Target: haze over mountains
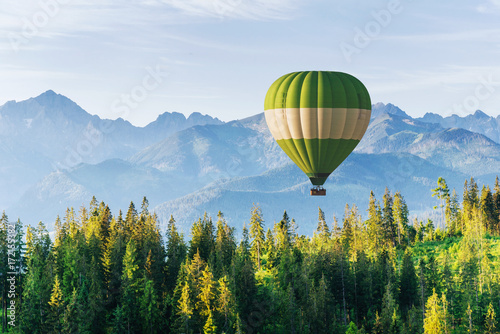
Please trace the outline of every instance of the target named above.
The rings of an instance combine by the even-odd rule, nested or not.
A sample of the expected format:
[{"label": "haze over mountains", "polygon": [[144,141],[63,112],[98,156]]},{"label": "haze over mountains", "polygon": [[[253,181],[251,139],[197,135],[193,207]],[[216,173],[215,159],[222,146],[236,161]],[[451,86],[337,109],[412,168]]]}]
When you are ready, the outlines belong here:
[{"label": "haze over mountains", "polygon": [[38,97],[19,102],[11,101],[0,107],[0,159],[3,163],[0,172],[0,188],[8,191],[0,191],[0,207],[10,207],[32,186],[46,175],[59,169],[65,170],[77,166],[81,163],[97,163],[114,158],[125,159],[142,149],[162,139],[171,134],[195,125],[218,124],[222,122],[209,116],[194,113],[187,119],[181,113],[164,113],[154,122],[143,128],[137,127],[122,119],[112,120],[103,119],[89,114],[68,98],[49,90]]},{"label": "haze over mountains", "polygon": [[5,209],[11,220],[20,217],[24,223],[34,224],[41,220],[51,228],[57,215],[63,216],[67,206],[87,205],[93,195],[110,205],[114,215],[121,209],[126,210],[132,199],[138,206],[145,195],[163,223],[173,214],[185,231],[189,231],[189,225],[206,211],[213,218],[220,209],[231,224],[239,227],[249,220],[251,203],[260,203],[267,224],[280,219],[284,209],[298,222],[302,233],[311,234],[316,220],[318,205],[322,208],[330,219],[334,213],[340,220],[346,203],[356,203],[364,215],[371,189],[380,200],[386,185],[393,191],[401,191],[408,203],[409,208],[415,212],[429,211],[435,203],[430,191],[439,176],[444,176],[450,186],[461,195],[464,179],[473,175],[480,183],[492,183],[500,168],[500,117],[492,118],[478,110],[474,115],[442,117],[433,113],[414,120],[395,105],[378,103],[373,106],[372,120],[365,136],[355,151],[331,176],[326,184],[327,197],[309,197],[310,184],[307,178],[286,156],[271,137],[262,113],[246,119],[224,123],[207,115],[193,113],[187,118],[181,113],[164,113],[146,127],[136,127],[124,120],[104,120],[89,114],[70,99],[48,90],[40,96],[19,102],[11,101],[0,107],[0,190],[0,208]]}]

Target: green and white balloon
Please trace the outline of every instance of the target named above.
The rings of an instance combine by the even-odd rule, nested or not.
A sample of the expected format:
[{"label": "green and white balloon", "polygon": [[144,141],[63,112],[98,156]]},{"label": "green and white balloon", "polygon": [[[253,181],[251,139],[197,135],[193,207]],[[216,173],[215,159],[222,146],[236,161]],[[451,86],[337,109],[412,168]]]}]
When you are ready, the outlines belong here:
[{"label": "green and white balloon", "polygon": [[371,102],[369,94],[364,85],[356,78],[348,74],[340,72],[316,71],[305,71],[287,74],[281,77],[272,84],[267,93],[265,100],[265,116],[267,124],[271,133],[279,145],[292,160],[310,179],[313,185],[322,186],[328,177],[347,157],[354,149],[360,141],[368,126],[371,114]]}]

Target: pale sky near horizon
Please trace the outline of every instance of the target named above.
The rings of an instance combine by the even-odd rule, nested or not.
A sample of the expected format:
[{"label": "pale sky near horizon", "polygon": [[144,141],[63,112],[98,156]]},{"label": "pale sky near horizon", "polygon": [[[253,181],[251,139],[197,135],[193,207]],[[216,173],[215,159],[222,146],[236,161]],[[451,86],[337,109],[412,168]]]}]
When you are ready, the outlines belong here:
[{"label": "pale sky near horizon", "polygon": [[448,116],[454,113],[463,116],[479,109],[492,116],[500,115],[500,0],[456,1],[404,0],[153,0],[38,0],[3,0],[0,12],[0,105],[10,100],[24,100],[51,89],[70,98],[90,113],[113,119],[121,117],[136,125],[144,126],[165,111],[176,111],[188,115],[194,112],[211,115],[225,121],[247,117],[263,111],[265,93],[274,80],[286,73],[303,70],[327,70],[347,72],[361,80],[369,90],[373,102],[393,103],[415,118],[430,112]]}]

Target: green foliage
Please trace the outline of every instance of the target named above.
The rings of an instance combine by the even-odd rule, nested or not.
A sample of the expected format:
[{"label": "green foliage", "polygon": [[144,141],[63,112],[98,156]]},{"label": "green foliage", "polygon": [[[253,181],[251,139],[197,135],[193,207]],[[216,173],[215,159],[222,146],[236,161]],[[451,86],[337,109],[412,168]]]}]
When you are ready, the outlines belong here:
[{"label": "green foliage", "polygon": [[151,280],[146,280],[145,282],[143,295],[141,296],[140,305],[140,312],[142,319],[142,333],[146,333],[150,334],[158,332],[160,326],[161,316],[159,305],[159,299],[154,287],[154,282]]},{"label": "green foliage", "polygon": [[347,334],[357,334],[359,333],[356,324],[351,321],[349,324],[349,326],[346,332],[344,333]]},{"label": "green foliage", "polygon": [[227,279],[225,275],[218,280],[218,286],[217,309],[218,314],[219,312],[220,318],[219,322],[221,325],[221,329],[227,332],[232,328],[235,321],[235,304],[234,297],[229,287]]},{"label": "green foliage", "polygon": [[[440,179],[434,193],[443,201],[445,227],[437,221],[414,219],[411,224],[403,194],[386,189],[380,205],[371,191],[367,219],[363,219],[356,205],[347,205],[340,228],[334,216],[333,227],[329,228],[324,212],[318,207],[318,225],[312,237],[297,234],[296,222],[285,212],[265,233],[260,207],[252,207],[249,227],[241,230],[241,240],[237,246],[235,228],[229,226],[220,211],[215,227],[207,213],[193,224],[188,248],[172,216],[168,222],[164,244],[156,216],[149,211],[147,199],[143,199],[140,213],[131,202],[124,219],[121,212],[113,217],[107,205],[93,198],[88,208],[82,208],[78,214],[69,208],[64,217],[55,221],[55,234],[53,244],[43,224],[27,228],[25,245],[20,221],[16,222],[16,248],[26,250],[18,253],[15,269],[19,272],[19,333],[267,333],[409,333],[497,333],[498,302],[500,294],[500,241],[498,221],[500,186],[497,178],[492,192],[487,185],[480,190],[473,178],[465,183],[463,203],[459,203],[455,192],[450,196],[445,181]],[[8,221],[5,213],[0,220],[0,235],[6,236]],[[0,260],[1,273],[8,273],[7,261]],[[0,240],[0,252],[7,253],[7,244]],[[7,274],[0,281],[5,292]]]},{"label": "green foliage", "polygon": [[166,287],[170,292],[174,288],[177,281],[178,273],[186,255],[187,248],[184,242],[183,237],[178,231],[175,223],[175,219],[171,216],[167,226],[166,239]]},{"label": "green foliage", "polygon": [[62,328],[62,314],[64,310],[64,306],[62,297],[62,293],[58,276],[55,276],[54,283],[51,296],[49,301],[50,309],[49,317],[48,321],[52,330],[56,332],[61,332]]},{"label": "green foliage", "polygon": [[445,333],[446,323],[446,317],[445,310],[440,302],[439,298],[435,290],[434,290],[432,295],[427,299],[426,306],[426,310],[424,322],[424,334],[440,334]]},{"label": "green foliage", "polygon": [[397,239],[398,245],[406,245],[409,243],[408,238],[408,219],[409,211],[405,201],[403,197],[400,192],[396,192],[394,196],[393,210],[394,222],[396,226],[397,232]]},{"label": "green foliage", "polygon": [[264,247],[265,239],[263,223],[262,213],[259,207],[254,205],[252,209],[251,217],[250,222],[250,236],[252,240],[251,244],[252,256],[259,270],[261,267],[261,254]]},{"label": "green foliage", "polygon": [[192,238],[190,242],[189,253],[189,257],[192,258],[194,254],[198,252],[202,259],[209,262],[210,255],[213,253],[215,246],[214,228],[211,217],[208,217],[206,213],[205,213],[204,217],[199,219],[198,221],[193,224],[191,231]]},{"label": "green foliage", "polygon": [[34,333],[43,333],[48,330],[48,316],[50,309],[49,301],[52,293],[54,260],[51,254],[51,243],[45,226],[41,223],[35,228],[27,228],[26,238],[27,248],[26,252],[27,260],[27,272],[24,279],[23,296],[23,302],[21,306],[20,325],[23,331]]},{"label": "green foliage", "polygon": [[190,332],[189,325],[189,321],[193,312],[192,303],[190,299],[190,295],[189,286],[186,281],[182,289],[182,293],[181,297],[177,306],[178,310],[177,314],[181,320],[181,328],[185,330],[185,334]]},{"label": "green foliage", "polygon": [[488,308],[485,318],[485,332],[483,333],[489,334],[498,333],[496,330],[496,314],[493,306],[491,302],[490,301]]},{"label": "green foliage", "polygon": [[414,263],[412,257],[411,252],[407,249],[404,254],[401,269],[400,283],[399,304],[404,314],[408,314],[406,313],[417,304],[419,299],[418,295],[419,289],[418,278],[416,274]]},{"label": "green foliage", "polygon": [[221,212],[218,213],[217,228],[215,244],[215,267],[214,273],[216,277],[220,277],[227,274],[230,270],[231,262],[235,252],[236,248],[236,243],[234,235],[234,228],[229,227],[223,216]]},{"label": "green foliage", "polygon": [[400,331],[401,323],[399,313],[399,307],[394,296],[394,289],[392,284],[390,281],[387,285],[385,293],[382,300],[382,308],[380,318],[381,327],[384,333],[399,333]]}]

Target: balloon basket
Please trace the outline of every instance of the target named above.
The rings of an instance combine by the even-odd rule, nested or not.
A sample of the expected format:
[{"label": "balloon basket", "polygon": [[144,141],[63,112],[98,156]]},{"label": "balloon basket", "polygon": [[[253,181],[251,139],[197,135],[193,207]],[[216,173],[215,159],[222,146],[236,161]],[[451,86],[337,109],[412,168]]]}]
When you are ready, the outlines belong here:
[{"label": "balloon basket", "polygon": [[316,186],[316,187],[311,188],[310,193],[311,196],[325,196],[326,194],[326,189],[320,186]]}]

